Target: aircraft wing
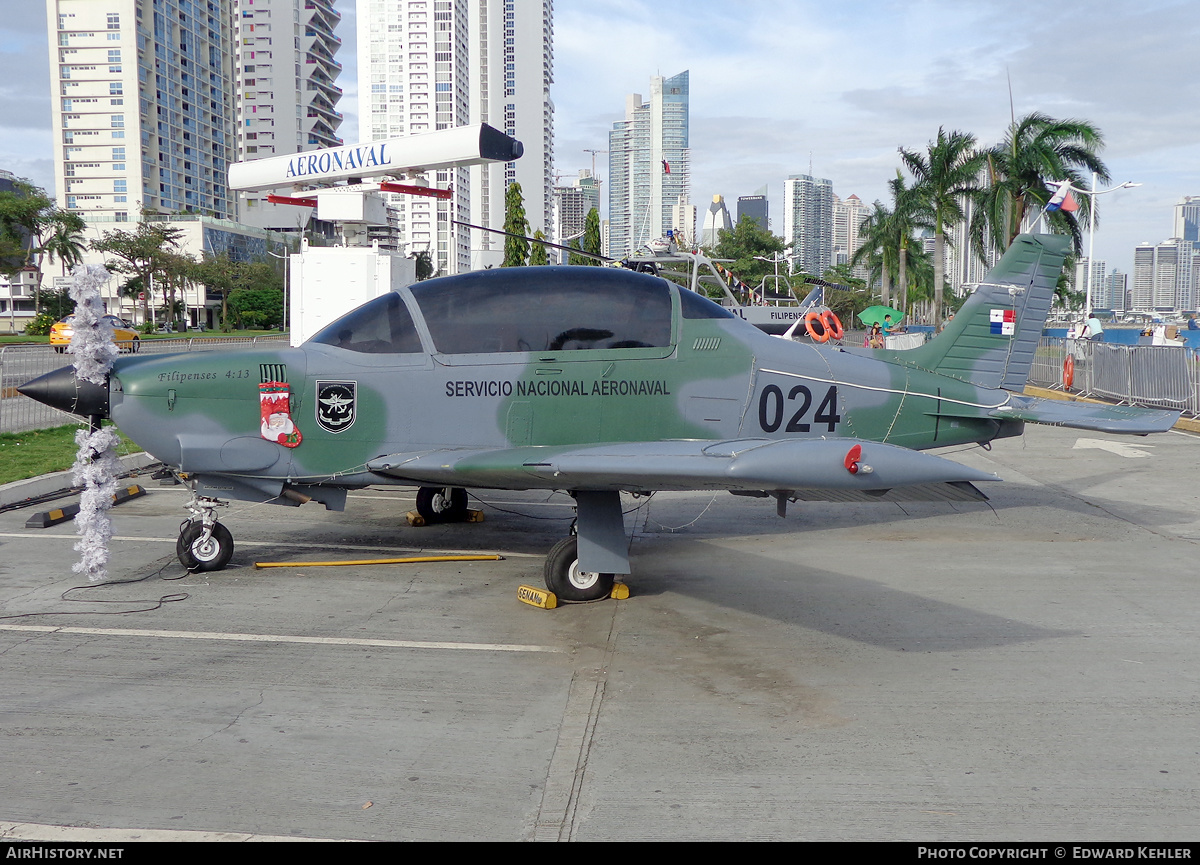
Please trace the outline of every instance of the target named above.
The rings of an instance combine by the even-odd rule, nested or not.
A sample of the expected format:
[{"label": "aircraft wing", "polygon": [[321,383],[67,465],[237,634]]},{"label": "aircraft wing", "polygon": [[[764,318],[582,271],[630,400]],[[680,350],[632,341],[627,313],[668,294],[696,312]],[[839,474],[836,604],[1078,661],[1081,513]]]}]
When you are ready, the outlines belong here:
[{"label": "aircraft wing", "polygon": [[996,476],[936,456],[893,445],[841,438],[837,439],[745,439],[722,441],[679,440],[560,446],[537,446],[496,449],[441,449],[384,456],[368,462],[370,471],[420,484],[439,484],[480,488],[651,491],[656,490],[805,491],[805,498],[837,500],[898,500],[900,491],[910,488],[919,499],[963,500],[985,498],[970,482],[998,480]]},{"label": "aircraft wing", "polygon": [[1110,433],[1144,435],[1169,430],[1179,418],[1180,411],[1150,409],[1139,407],[1065,401],[1023,396],[1013,394],[1006,405],[993,409],[980,409],[959,405],[943,405],[937,413],[942,416],[949,416],[1016,420]]}]

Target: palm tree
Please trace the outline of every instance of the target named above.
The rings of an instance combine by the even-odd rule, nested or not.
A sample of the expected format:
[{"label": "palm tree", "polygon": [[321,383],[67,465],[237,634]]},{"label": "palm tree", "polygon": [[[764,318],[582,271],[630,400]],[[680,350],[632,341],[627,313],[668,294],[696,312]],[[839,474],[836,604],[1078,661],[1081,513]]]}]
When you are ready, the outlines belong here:
[{"label": "palm tree", "polygon": [[51,234],[44,244],[43,249],[50,260],[58,258],[64,277],[69,267],[73,267],[80,264],[88,247],[82,239],[86,224],[84,219],[76,213],[59,210],[51,218]]},{"label": "palm tree", "polygon": [[889,182],[893,200],[893,208],[889,209],[876,200],[871,214],[865,219],[860,228],[860,236],[866,238],[851,259],[851,266],[867,264],[873,280],[879,274],[882,283],[881,302],[891,304],[890,287],[894,279],[902,309],[907,300],[907,292],[910,282],[908,269],[915,256],[921,255],[920,246],[914,243],[914,232],[922,228],[933,229],[934,225],[923,200],[913,188],[908,187],[898,170],[896,178]]},{"label": "palm tree", "polygon": [[985,161],[984,155],[976,150],[974,136],[969,133],[958,131],[947,133],[940,126],[936,139],[930,142],[926,154],[901,149],[902,160],[915,179],[913,191],[923,202],[934,223],[935,235],[934,264],[934,324],[940,327],[941,321],[946,248],[945,226],[956,224],[965,218],[962,202],[965,197],[975,195],[979,188],[977,179]]},{"label": "palm tree", "polygon": [[924,252],[919,244],[914,244],[914,232],[919,229],[934,230],[933,214],[919,188],[907,186],[901,173],[898,169],[896,178],[889,183],[895,203],[893,213],[893,230],[897,238],[897,257],[898,289],[900,296],[900,309],[906,313],[911,279],[908,270],[915,258],[924,258]]},{"label": "palm tree", "polygon": [[[1036,112],[1013,122],[1004,141],[985,152],[988,183],[978,196],[979,207],[971,228],[973,242],[980,254],[988,241],[998,250],[1006,249],[1020,231],[1027,214],[1035,207],[1045,207],[1054,193],[1047,182],[1067,180],[1079,188],[1086,188],[1085,175],[1094,171],[1101,182],[1111,180],[1107,168],[1095,153],[1104,147],[1103,136],[1095,126],[1083,120],[1058,120]],[[1081,250],[1081,236],[1078,222],[1073,214],[1060,210],[1048,215],[1052,231],[1072,234],[1077,253]],[[1092,204],[1092,196],[1080,196],[1080,217],[1088,217]]]},{"label": "palm tree", "polygon": [[892,211],[876,199],[873,205],[873,210],[862,222],[859,229],[860,245],[850,258],[851,267],[866,266],[871,284],[878,278],[881,284],[880,301],[887,305],[890,301],[891,280],[896,270],[895,266],[896,258],[895,243],[897,236],[892,229]]}]

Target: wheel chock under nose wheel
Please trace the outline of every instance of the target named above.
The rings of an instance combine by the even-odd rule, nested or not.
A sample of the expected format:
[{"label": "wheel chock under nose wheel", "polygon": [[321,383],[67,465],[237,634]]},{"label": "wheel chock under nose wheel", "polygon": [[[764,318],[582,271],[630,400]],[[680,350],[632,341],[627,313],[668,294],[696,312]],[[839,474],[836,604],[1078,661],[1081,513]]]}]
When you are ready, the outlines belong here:
[{"label": "wheel chock under nose wheel", "polygon": [[[421,527],[429,525],[432,523],[443,523],[447,520],[436,520],[429,521],[417,511],[410,511],[406,513],[405,518],[409,526],[414,527]],[[480,510],[468,509],[464,518],[457,521],[461,522],[478,523],[484,521],[484,512]]]}]

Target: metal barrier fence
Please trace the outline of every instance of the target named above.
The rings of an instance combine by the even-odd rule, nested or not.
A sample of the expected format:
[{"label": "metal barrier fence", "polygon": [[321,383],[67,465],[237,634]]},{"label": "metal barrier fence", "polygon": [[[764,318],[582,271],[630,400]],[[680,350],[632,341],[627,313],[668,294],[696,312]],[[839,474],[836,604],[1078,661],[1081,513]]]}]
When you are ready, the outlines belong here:
[{"label": "metal barrier fence", "polygon": [[[60,354],[48,345],[0,345],[0,432],[13,433],[83,422],[79,417],[49,407],[17,393],[15,387],[71,363],[72,357],[67,354]],[[139,341],[139,352],[145,354],[160,354],[242,348],[263,344],[287,343],[288,335],[282,334],[278,336],[270,336],[222,338],[206,337]]]},{"label": "metal barrier fence", "polygon": [[[1053,389],[1067,389],[1085,396],[1094,396],[1132,405],[1178,409],[1194,416],[1200,416],[1200,360],[1195,352],[1183,346],[1128,345],[1101,343],[1057,337],[1042,337],[1035,358],[1028,383]],[[1067,383],[1068,368],[1073,380]]]}]

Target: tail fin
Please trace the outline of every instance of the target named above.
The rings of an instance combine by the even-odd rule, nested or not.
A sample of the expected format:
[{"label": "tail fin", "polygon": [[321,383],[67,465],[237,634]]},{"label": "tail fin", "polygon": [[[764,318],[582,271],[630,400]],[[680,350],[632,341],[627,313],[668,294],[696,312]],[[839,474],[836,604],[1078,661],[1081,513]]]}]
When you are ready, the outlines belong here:
[{"label": "tail fin", "polygon": [[902,353],[904,361],[941,374],[955,377],[979,386],[1020,391],[1024,389],[1065,257],[1070,249],[1071,238],[1065,235],[1039,234],[1018,236],[1000,260],[941,333],[925,345]]}]

